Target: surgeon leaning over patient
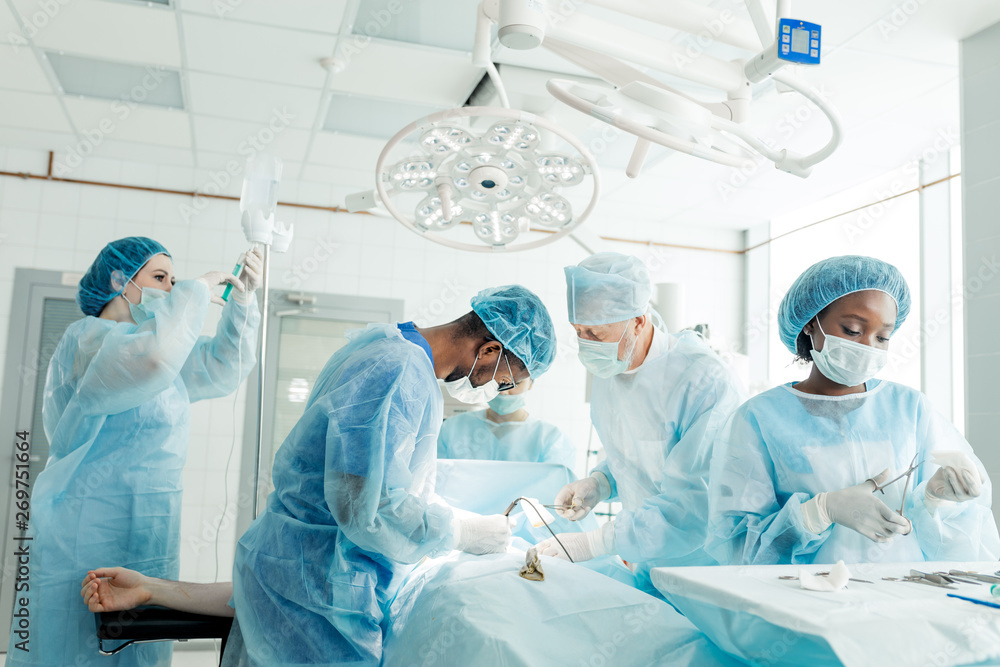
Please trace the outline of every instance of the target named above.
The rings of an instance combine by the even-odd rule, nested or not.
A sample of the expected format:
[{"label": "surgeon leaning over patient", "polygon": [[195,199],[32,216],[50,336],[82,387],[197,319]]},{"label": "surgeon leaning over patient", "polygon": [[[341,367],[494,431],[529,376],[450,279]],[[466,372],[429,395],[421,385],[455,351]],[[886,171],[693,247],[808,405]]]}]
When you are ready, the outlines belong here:
[{"label": "surgeon leaning over patient", "polygon": [[488,409],[463,413],[445,420],[439,436],[437,453],[439,459],[467,459],[553,463],[573,468],[576,458],[576,449],[567,435],[556,426],[529,413],[526,407],[526,394],[532,387],[534,381],[530,380],[499,394],[488,402]]},{"label": "surgeon leaning over patient", "polygon": [[454,549],[479,554],[502,552],[511,538],[508,518],[455,512],[448,506],[433,503],[436,439],[442,421],[443,403],[437,380],[442,379],[452,396],[469,403],[484,402],[547,371],[555,354],[555,337],[550,317],[537,296],[520,285],[483,290],[472,301],[472,311],[448,325],[419,329],[412,324],[375,324],[349,333],[349,343],[330,359],[316,381],[304,413],[278,451],[273,468],[274,490],[265,509],[239,541],[234,567],[233,595],[236,617],[225,664],[272,666],[316,664],[378,665],[381,657],[383,615],[410,563]]},{"label": "surgeon leaning over patient", "polygon": [[[892,265],[872,257],[845,256],[826,259],[807,269],[792,286],[779,306],[778,323],[782,343],[801,360],[814,362],[806,380],[777,387],[748,400],[735,414],[715,450],[711,478],[711,530],[707,549],[723,564],[811,563],[946,560],[995,560],[1000,554],[1000,540],[990,507],[991,485],[984,469],[963,437],[930,407],[927,397],[915,389],[875,378],[887,363],[890,339],[908,317],[911,296],[903,275]],[[904,477],[874,493],[876,489],[920,462],[908,484]]]},{"label": "surgeon leaning over patient", "polygon": [[[565,270],[570,321],[577,332],[580,362],[595,376],[591,401],[591,417],[608,457],[586,478],[566,485],[554,501],[576,507],[561,514],[575,520],[585,517],[600,501],[619,498],[624,507],[615,519],[593,532],[560,534],[560,538],[575,562],[614,552],[635,565],[640,587],[654,593],[648,573],[652,567],[715,564],[703,549],[708,515],[707,480],[712,444],[721,426],[744,398],[736,377],[696,332],[668,333],[650,310],[651,284],[648,270],[637,257],[613,253],[599,253]],[[541,553],[562,556],[562,550],[552,538],[541,543]]]},{"label": "surgeon leaning over patient", "polygon": [[[31,512],[31,568],[29,612],[33,620],[26,652],[17,645],[26,638],[12,632],[6,665],[74,665],[170,665],[171,644],[144,644],[109,658],[97,654],[93,615],[80,606],[76,587],[87,570],[106,563],[119,564],[153,577],[177,578],[181,513],[181,473],[187,452],[191,402],[231,394],[253,367],[259,312],[253,292],[259,286],[261,259],[254,253],[247,254],[242,281],[222,272],[210,272],[198,279],[176,282],[171,257],[160,243],[144,237],[128,237],[107,244],[81,280],[76,301],[86,316],[68,327],[52,356],[45,384],[43,422],[50,445],[48,462],[34,484]],[[199,336],[213,300],[222,303],[210,289],[225,282],[235,284],[234,297],[226,304],[214,338]]]}]

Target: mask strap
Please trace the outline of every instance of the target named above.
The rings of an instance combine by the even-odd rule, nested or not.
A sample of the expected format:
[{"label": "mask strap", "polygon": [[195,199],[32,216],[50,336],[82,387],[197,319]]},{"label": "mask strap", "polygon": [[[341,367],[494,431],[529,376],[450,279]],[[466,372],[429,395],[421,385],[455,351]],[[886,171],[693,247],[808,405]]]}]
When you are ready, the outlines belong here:
[{"label": "mask strap", "polygon": [[500,362],[501,361],[501,357],[506,357],[503,353],[503,348],[501,348],[501,350],[498,356],[498,361],[496,366],[492,377],[491,380],[495,380],[495,376],[497,371],[498,371]]},{"label": "mask strap", "polygon": [[[132,283],[140,292],[140,301],[141,303],[142,288],[136,284],[132,278],[129,278],[128,282]],[[121,293],[122,298],[130,305],[137,305],[139,304],[134,304],[128,300],[123,289]]]},{"label": "mask strap", "polygon": [[470,368],[470,372],[467,376],[470,380],[470,385],[471,383],[471,375],[474,370],[476,363],[478,363],[479,356],[478,352],[476,358],[474,361],[472,368]]}]

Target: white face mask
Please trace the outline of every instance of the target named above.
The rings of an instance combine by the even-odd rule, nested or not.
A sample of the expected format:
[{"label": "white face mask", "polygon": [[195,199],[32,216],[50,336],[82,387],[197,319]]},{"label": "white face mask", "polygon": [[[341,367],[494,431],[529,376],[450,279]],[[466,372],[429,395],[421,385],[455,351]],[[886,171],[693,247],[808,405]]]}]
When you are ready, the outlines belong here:
[{"label": "white face mask", "polygon": [[[472,404],[487,403],[499,394],[499,385],[495,378],[500,362],[499,358],[491,380],[478,387],[473,387],[471,383],[471,375],[479,358],[478,354],[469,375],[459,379],[444,383],[446,389],[450,395],[460,401]],[[506,360],[506,355],[501,352],[501,356]],[[508,364],[508,372],[510,372],[509,361]]]},{"label": "white face mask", "polygon": [[810,334],[810,340],[814,342],[811,356],[816,366],[823,375],[834,382],[845,386],[852,387],[864,384],[881,371],[887,363],[887,351],[824,333],[817,317],[816,322],[825,339],[823,350],[815,350],[815,343]]},{"label": "white face mask", "polygon": [[122,297],[128,302],[131,315],[136,324],[139,325],[148,320],[153,318],[153,314],[148,309],[149,305],[158,300],[168,297],[168,292],[164,290],[152,287],[140,287],[130,279],[130,282],[140,290],[140,301],[137,305],[128,301],[123,292]]},{"label": "white face mask", "polygon": [[578,357],[587,370],[599,378],[608,378],[628,370],[638,338],[634,339],[623,360],[618,358],[618,348],[629,328],[629,319],[618,341],[612,342],[593,341],[586,339],[578,338]]}]

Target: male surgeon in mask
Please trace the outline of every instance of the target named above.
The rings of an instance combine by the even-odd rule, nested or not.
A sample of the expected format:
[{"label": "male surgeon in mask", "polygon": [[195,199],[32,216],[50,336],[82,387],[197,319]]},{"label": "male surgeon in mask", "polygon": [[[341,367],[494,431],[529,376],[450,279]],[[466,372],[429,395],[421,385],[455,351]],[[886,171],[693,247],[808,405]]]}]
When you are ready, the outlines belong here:
[{"label": "male surgeon in mask", "polygon": [[[560,534],[560,539],[575,563],[606,554],[617,554],[635,566],[639,588],[658,596],[649,579],[649,570],[654,567],[717,564],[704,550],[708,517],[708,477],[713,441],[729,416],[745,399],[738,380],[717,354],[694,332],[669,333],[650,307],[652,287],[647,267],[635,256],[603,252],[565,269],[569,318],[577,334],[580,361],[594,376],[590,415],[607,455],[588,477],[565,485],[555,499],[555,504],[571,506],[559,513],[570,520],[580,520],[602,501],[619,499],[624,507],[614,520],[591,532]],[[539,544],[541,554],[566,558],[566,552],[551,538]]]},{"label": "male surgeon in mask", "polygon": [[545,372],[554,360],[556,345],[552,321],[537,295],[517,285],[483,290],[472,301],[472,311],[452,323],[420,329],[412,323],[376,324],[348,333],[349,342],[330,359],[315,382],[304,413],[277,452],[273,468],[274,489],[264,510],[238,542],[234,565],[233,598],[236,614],[223,665],[378,665],[381,659],[383,618],[408,566],[424,557],[456,549],[475,554],[503,552],[511,539],[508,517],[460,513],[433,500],[436,442],[443,415],[443,403],[437,380],[444,380],[449,393],[466,402],[484,402]]}]

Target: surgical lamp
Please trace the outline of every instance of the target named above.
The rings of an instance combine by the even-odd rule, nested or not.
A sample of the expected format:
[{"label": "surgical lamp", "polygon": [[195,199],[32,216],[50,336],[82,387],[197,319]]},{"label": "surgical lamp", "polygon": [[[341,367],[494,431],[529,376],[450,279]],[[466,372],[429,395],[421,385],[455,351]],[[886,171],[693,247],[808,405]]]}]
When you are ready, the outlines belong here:
[{"label": "surgical lamp", "polygon": [[[791,0],[779,0],[774,18],[763,8],[763,0],[746,0],[750,21],[686,0],[576,0],[481,0],[478,11],[473,63],[486,69],[503,107],[465,107],[441,112],[413,122],[390,139],[377,160],[376,190],[348,196],[347,208],[353,212],[382,204],[392,216],[411,230],[445,246],[480,252],[535,249],[569,234],[593,212],[601,190],[597,163],[580,140],[548,119],[511,108],[500,76],[492,61],[491,28],[496,24],[499,41],[510,49],[527,50],[541,46],[610,83],[613,89],[558,78],[547,81],[547,91],[566,105],[637,137],[626,175],[637,178],[652,143],[736,169],[752,167],[760,157],[772,161],[778,169],[805,178],[813,166],[833,154],[842,139],[839,115],[812,86],[782,69],[789,64],[812,65],[820,63],[821,26],[790,18]],[[770,146],[743,125],[748,117],[752,85],[772,78],[780,90],[798,92],[816,105],[830,121],[832,132],[828,144],[808,155]],[[755,54],[744,61],[724,61],[704,53],[690,55],[683,47],[591,16],[578,8],[585,3],[637,19],[696,34],[709,30],[715,40]],[[667,85],[651,73],[674,76],[723,93],[726,101],[703,101]],[[585,182],[590,182],[590,199],[578,213],[569,198]],[[455,240],[453,230],[461,228],[469,224],[478,243]],[[401,157],[393,150],[415,143],[418,150]],[[551,150],[545,147],[560,139],[569,150]],[[521,236],[529,231],[535,236],[527,241]]]}]

